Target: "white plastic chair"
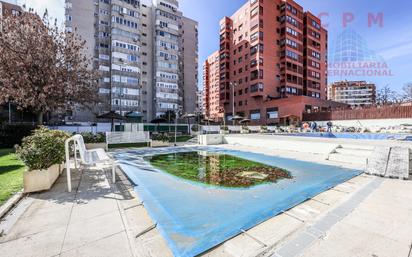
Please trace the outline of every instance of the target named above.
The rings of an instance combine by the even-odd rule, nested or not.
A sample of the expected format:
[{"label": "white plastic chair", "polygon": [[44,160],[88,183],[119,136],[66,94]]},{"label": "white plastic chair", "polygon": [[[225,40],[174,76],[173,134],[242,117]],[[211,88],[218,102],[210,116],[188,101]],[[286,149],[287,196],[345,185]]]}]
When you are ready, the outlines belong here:
[{"label": "white plastic chair", "polygon": [[77,170],[78,164],[77,151],[80,157],[80,162],[85,165],[94,165],[98,163],[112,162],[111,158],[107,154],[104,149],[99,149],[87,150],[84,141],[83,137],[80,135],[75,135],[65,141],[66,166],[67,178],[68,190],[70,193],[72,188],[71,186],[71,182],[70,159],[70,143],[73,142],[74,148],[74,155],[75,167]]}]

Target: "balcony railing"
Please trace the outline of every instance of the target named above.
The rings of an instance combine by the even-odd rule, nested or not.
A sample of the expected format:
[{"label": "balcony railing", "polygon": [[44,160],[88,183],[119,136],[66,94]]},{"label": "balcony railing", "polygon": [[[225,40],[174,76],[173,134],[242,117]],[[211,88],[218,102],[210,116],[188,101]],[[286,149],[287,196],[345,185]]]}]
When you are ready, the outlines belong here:
[{"label": "balcony railing", "polygon": [[255,84],[251,86],[250,87],[250,93],[261,92],[263,92],[264,88],[264,87],[263,83],[257,83],[259,84]]}]

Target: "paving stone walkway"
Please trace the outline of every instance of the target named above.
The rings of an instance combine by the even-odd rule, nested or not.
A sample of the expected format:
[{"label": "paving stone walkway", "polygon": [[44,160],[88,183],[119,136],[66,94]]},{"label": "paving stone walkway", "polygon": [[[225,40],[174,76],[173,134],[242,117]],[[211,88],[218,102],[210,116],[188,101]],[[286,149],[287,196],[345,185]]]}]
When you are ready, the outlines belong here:
[{"label": "paving stone walkway", "polygon": [[71,194],[66,191],[66,177],[62,175],[51,191],[39,194],[34,194],[24,199],[6,220],[2,221],[0,228],[4,234],[0,239],[0,252],[2,257],[14,256],[23,257],[45,257],[58,256],[65,257],[92,256],[101,257],[108,256],[125,257],[134,256],[133,248],[128,236],[119,201],[134,198],[116,189],[109,183],[104,171],[98,168],[93,168],[80,172],[74,172],[72,180],[73,184],[73,190]]}]

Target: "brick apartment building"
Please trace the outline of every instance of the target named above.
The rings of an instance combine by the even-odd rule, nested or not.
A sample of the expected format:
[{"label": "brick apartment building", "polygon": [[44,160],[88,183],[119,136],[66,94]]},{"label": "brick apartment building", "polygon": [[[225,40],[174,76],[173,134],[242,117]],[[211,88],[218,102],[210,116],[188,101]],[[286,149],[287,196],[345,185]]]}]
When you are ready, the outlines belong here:
[{"label": "brick apartment building", "polygon": [[354,107],[359,106],[370,106],[376,103],[376,85],[371,83],[367,83],[366,81],[339,81],[341,82],[336,82],[330,85],[328,89],[328,99],[334,101],[338,102],[345,103]]},{"label": "brick apartment building", "polygon": [[211,55],[207,59],[204,63],[203,68],[203,85],[204,89],[203,94],[203,115],[211,119],[218,120],[223,118],[223,113],[221,109],[220,92],[220,63],[219,58],[220,54],[218,50]]},{"label": "brick apartment building", "polygon": [[[321,27],[320,19],[303,9],[299,4],[289,0],[250,0],[230,17],[224,17],[220,23],[220,42],[219,57],[216,61],[216,53],[212,54],[205,63],[204,76],[205,111],[207,115],[214,118],[218,115],[217,111],[224,108],[225,116],[228,121],[235,114],[252,120],[252,124],[270,124],[287,123],[290,117],[301,119],[303,112],[336,107],[340,104],[327,101],[326,89],[327,81],[327,31]],[[215,90],[218,81],[220,90]],[[219,72],[213,72],[217,67],[217,61]]]}]

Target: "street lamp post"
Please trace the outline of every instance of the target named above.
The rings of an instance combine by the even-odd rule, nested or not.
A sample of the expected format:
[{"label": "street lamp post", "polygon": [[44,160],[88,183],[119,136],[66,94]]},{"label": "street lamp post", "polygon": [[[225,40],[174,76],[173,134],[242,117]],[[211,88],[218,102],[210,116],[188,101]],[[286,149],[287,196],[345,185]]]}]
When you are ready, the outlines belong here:
[{"label": "street lamp post", "polygon": [[[225,111],[224,107],[220,107],[219,109],[219,113],[223,113],[223,126],[226,127],[226,122]],[[219,118],[218,119],[219,121]]]},{"label": "street lamp post", "polygon": [[202,134],[201,127],[201,119],[202,113],[203,112],[199,111],[197,113],[197,131],[198,135],[201,135]]},{"label": "street lamp post", "polygon": [[170,114],[171,116],[170,110],[167,110],[168,116],[168,126],[169,134],[170,136],[171,128],[170,126],[171,120]]},{"label": "street lamp post", "polygon": [[174,146],[177,146],[177,124],[178,114],[176,111],[175,126],[174,141]]},{"label": "street lamp post", "polygon": [[175,131],[174,136],[174,146],[177,146],[177,121],[179,116],[179,112],[178,108],[176,111],[175,106],[173,106],[173,109],[175,113],[175,129],[174,133]]},{"label": "street lamp post", "polygon": [[[121,88],[120,89],[120,96],[119,94],[120,98],[120,115],[123,116],[123,108],[122,103],[123,99],[125,96],[123,87]],[[120,122],[121,126],[123,125],[123,121]]]}]

